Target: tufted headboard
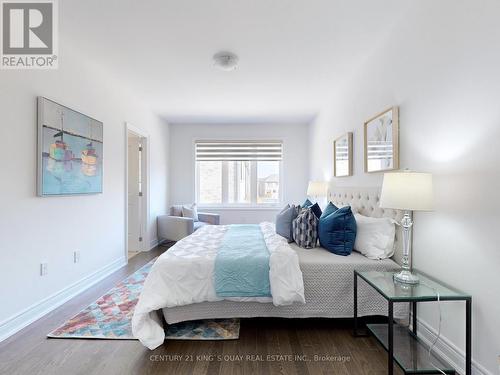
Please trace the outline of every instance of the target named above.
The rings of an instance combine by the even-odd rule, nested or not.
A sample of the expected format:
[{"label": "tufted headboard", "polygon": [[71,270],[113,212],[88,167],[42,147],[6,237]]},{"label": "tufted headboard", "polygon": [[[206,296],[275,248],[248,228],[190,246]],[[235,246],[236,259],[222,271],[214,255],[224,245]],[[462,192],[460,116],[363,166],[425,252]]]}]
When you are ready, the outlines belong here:
[{"label": "tufted headboard", "polygon": [[[356,213],[357,212],[362,215],[372,217],[388,217],[400,222],[403,216],[403,211],[399,210],[387,209],[380,208],[379,204],[380,198],[380,188],[364,188],[342,187],[333,187],[328,194],[328,200],[330,201],[338,207],[350,205]],[[401,264],[402,252],[402,235],[401,228],[398,224],[396,227],[395,250],[394,256],[391,258],[399,264]]]}]

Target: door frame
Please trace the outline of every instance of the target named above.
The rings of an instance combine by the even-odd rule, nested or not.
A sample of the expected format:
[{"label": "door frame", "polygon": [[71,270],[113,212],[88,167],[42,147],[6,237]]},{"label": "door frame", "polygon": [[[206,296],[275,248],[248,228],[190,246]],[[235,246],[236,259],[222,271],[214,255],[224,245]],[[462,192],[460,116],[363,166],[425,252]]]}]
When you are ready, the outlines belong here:
[{"label": "door frame", "polygon": [[141,205],[141,230],[143,239],[139,249],[141,251],[150,251],[150,240],[148,231],[150,218],[150,168],[149,135],[141,129],[136,127],[129,122],[125,122],[124,130],[125,146],[125,182],[124,186],[125,194],[124,204],[125,208],[125,258],[128,264],[128,133],[131,132],[141,138],[142,150],[142,161],[141,165],[142,177],[142,190],[143,194],[142,199],[144,204]]}]

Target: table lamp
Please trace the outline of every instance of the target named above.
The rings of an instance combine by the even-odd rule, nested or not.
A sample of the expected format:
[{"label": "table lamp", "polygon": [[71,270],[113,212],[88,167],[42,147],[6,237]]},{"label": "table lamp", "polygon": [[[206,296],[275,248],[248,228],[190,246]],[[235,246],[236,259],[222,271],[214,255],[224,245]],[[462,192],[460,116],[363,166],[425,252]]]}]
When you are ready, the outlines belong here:
[{"label": "table lamp", "polygon": [[401,222],[403,237],[403,248],[402,269],[398,273],[394,274],[394,280],[398,282],[409,284],[417,284],[419,281],[418,276],[412,273],[411,266],[411,254],[410,241],[413,222],[412,220],[411,211],[428,211],[432,210],[433,202],[433,190],[432,175],[428,173],[419,173],[406,170],[399,173],[385,173],[384,175],[380,200],[380,208],[387,208],[404,210],[404,215]]},{"label": "table lamp", "polygon": [[308,196],[317,198],[320,197],[327,197],[328,187],[328,183],[324,181],[310,181],[308,185],[307,194]]}]

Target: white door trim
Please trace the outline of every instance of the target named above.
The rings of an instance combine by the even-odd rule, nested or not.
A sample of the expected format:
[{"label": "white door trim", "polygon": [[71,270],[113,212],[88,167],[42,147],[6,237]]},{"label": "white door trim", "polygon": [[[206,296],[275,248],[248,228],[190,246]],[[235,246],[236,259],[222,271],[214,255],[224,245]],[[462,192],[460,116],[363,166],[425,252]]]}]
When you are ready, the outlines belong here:
[{"label": "white door trim", "polygon": [[148,231],[150,216],[150,168],[149,135],[141,129],[134,126],[130,122],[125,122],[124,130],[125,146],[125,179],[124,183],[125,189],[124,203],[125,211],[125,233],[124,237],[125,243],[125,257],[128,263],[128,133],[129,131],[141,137],[142,148],[142,165],[143,197],[142,195],[143,201],[147,204],[142,204],[141,208],[142,212],[141,219],[142,217],[141,230],[143,235],[143,239],[140,247],[140,251],[150,251],[150,240]]}]

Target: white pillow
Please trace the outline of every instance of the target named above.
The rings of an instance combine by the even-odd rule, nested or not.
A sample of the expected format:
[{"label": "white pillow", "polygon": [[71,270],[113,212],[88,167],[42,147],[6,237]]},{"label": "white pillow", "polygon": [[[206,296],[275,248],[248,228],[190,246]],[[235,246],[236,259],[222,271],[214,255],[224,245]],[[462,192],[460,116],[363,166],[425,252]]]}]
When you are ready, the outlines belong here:
[{"label": "white pillow", "polygon": [[192,218],[194,222],[198,222],[199,221],[196,204],[194,203],[191,205],[183,205],[182,208],[182,215],[183,217]]},{"label": "white pillow", "polygon": [[354,247],[354,249],[370,259],[384,259],[392,257],[394,253],[395,227],[395,220],[388,218],[380,218],[368,217],[358,214],[354,214],[357,226],[357,232]]}]

